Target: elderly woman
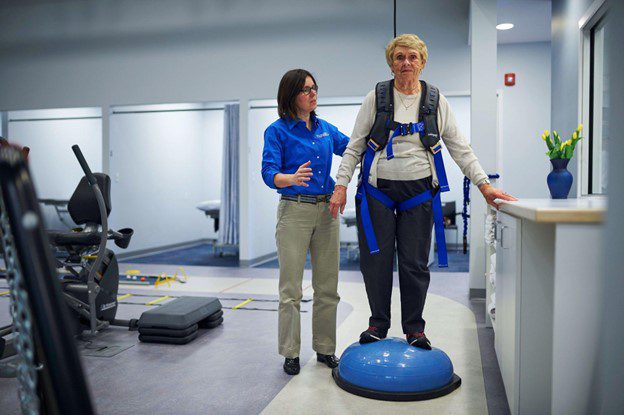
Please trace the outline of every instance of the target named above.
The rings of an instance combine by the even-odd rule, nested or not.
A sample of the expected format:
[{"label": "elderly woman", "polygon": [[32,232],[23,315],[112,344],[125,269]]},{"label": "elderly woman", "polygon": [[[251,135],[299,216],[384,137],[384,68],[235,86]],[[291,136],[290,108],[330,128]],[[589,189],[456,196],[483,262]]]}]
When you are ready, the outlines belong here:
[{"label": "elderly woman", "polygon": [[362,162],[362,170],[356,203],[360,263],[371,311],[368,329],[360,334],[360,343],[368,343],[385,338],[391,322],[390,311],[395,243],[397,248],[401,303],[402,328],[410,345],[430,350],[431,344],[424,333],[425,323],[422,315],[430,277],[428,264],[432,227],[435,221],[440,266],[446,265],[446,256],[440,198],[440,192],[448,190],[442,159],[440,137],[464,174],[477,186],[489,204],[494,205],[495,198],[515,200],[504,192],[491,186],[487,176],[466,140],[458,129],[448,101],[435,87],[418,80],[428,58],[426,44],[417,35],[405,34],[394,38],[386,47],[386,60],[394,76],[393,80],[380,83],[365,98],[357,117],[353,133],[342,160],[336,179],[337,183],[330,204],[331,215],[336,217],[338,211],[343,212],[346,201],[346,190],[357,164]]},{"label": "elderly woman", "polygon": [[339,221],[329,213],[329,201],[336,183],[330,176],[333,154],[342,155],[349,139],[334,126],[316,116],[318,86],[311,73],[302,69],[287,71],[280,83],[278,93],[278,113],[280,118],[265,129],[262,174],[264,182],[281,195],[277,215],[276,239],[280,270],[279,279],[279,293],[278,330],[279,354],[285,357],[284,371],[290,375],[299,374],[300,332],[300,303],[302,296],[302,278],[308,250],[311,256],[313,297],[312,325],[313,333],[313,348],[317,353],[317,360],[331,368],[338,366],[338,360],[335,355],[336,339],[336,311],[340,298],[337,291],[339,263]]}]

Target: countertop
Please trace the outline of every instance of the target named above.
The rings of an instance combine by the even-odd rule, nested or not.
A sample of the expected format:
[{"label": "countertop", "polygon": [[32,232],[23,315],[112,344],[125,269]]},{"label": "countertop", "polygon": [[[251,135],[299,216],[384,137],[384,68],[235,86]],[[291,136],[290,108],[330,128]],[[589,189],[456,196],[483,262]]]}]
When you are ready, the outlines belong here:
[{"label": "countertop", "polygon": [[607,201],[606,197],[586,197],[588,198],[565,199],[522,199],[513,202],[503,201],[499,201],[501,204],[499,210],[506,213],[519,218],[531,220],[536,222],[551,223],[567,222],[568,223],[599,223],[603,221],[605,216]]}]

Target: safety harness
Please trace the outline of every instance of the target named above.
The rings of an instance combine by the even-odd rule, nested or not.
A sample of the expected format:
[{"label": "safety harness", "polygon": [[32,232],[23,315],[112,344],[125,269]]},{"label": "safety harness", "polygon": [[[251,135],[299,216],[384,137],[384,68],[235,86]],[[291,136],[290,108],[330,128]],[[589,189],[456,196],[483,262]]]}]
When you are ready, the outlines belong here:
[{"label": "safety harness", "polygon": [[[444,225],[440,193],[449,191],[449,188],[441,152],[442,148],[437,122],[437,112],[439,100],[439,91],[436,87],[421,80],[421,94],[418,123],[401,124],[394,121],[393,88],[394,80],[381,82],[376,85],[376,114],[374,123],[368,136],[367,149],[364,156],[360,182],[356,196],[361,202],[361,218],[368,247],[371,254],[377,254],[379,250],[371,219],[366,194],[371,196],[393,211],[405,211],[427,201],[432,200],[436,240],[438,251],[438,267],[447,267],[448,263],[444,232]],[[397,202],[373,186],[369,184],[370,169],[376,152],[382,150],[387,144],[387,160],[394,158],[392,146],[393,140],[398,135],[404,136],[418,132],[424,147],[432,152],[439,184],[438,188],[425,191],[403,202]],[[393,134],[388,138],[390,130]]]}]

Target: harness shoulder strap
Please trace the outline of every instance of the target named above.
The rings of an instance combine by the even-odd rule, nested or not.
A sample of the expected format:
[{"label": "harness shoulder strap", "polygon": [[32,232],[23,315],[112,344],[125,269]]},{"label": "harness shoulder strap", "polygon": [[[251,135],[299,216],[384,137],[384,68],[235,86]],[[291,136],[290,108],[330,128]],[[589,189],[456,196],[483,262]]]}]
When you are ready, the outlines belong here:
[{"label": "harness shoulder strap", "polygon": [[393,121],[394,111],[394,102],[393,88],[394,80],[378,82],[375,89],[376,107],[376,113],[374,122],[368,136],[368,146],[374,151],[378,151],[384,148],[388,141],[388,130]]},{"label": "harness shoulder strap", "polygon": [[424,122],[424,130],[419,134],[424,147],[435,153],[434,149],[440,138],[437,122],[437,116],[439,100],[439,89],[433,85],[421,80],[421,95],[419,111],[419,122]]}]

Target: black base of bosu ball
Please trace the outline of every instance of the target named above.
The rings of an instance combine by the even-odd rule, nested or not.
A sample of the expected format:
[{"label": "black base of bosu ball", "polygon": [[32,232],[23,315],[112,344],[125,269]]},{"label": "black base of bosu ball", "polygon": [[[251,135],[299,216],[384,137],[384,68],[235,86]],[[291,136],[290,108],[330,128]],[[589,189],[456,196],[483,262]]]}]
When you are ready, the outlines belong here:
[{"label": "black base of bosu ball", "polygon": [[461,378],[453,373],[453,366],[448,356],[440,349],[425,350],[411,346],[403,339],[395,338],[390,338],[380,341],[362,345],[358,343],[354,343],[346,349],[341,358],[339,366],[333,369],[332,375],[337,385],[346,391],[364,397],[381,400],[394,401],[413,401],[433,399],[451,393],[461,385]]}]

